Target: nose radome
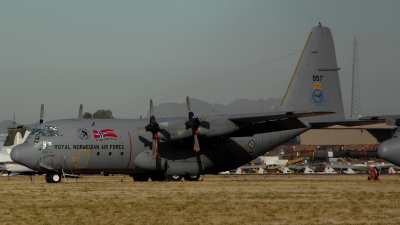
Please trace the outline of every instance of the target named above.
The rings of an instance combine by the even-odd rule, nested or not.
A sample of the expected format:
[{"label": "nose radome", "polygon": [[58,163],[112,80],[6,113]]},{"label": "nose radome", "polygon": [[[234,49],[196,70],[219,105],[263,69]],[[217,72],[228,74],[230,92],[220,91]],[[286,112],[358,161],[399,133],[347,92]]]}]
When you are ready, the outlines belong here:
[{"label": "nose radome", "polygon": [[30,144],[26,143],[15,146],[11,151],[10,156],[13,161],[29,168],[34,168],[36,164],[35,155],[35,150],[38,151]]},{"label": "nose radome", "polygon": [[11,152],[10,155],[11,159],[15,162],[20,163],[19,160],[20,160],[21,152],[21,148],[19,148],[19,144],[18,146],[13,147]]},{"label": "nose radome", "polygon": [[400,139],[394,138],[393,138],[383,142],[379,145],[377,153],[378,157],[383,159],[398,166],[400,165]]}]

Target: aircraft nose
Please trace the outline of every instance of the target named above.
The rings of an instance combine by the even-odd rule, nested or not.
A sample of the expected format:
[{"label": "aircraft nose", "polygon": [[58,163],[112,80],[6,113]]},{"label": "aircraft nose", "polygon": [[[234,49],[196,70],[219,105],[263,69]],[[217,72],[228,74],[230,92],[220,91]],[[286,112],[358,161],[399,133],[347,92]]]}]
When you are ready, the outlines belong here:
[{"label": "aircraft nose", "polygon": [[383,159],[398,166],[400,165],[400,140],[398,139],[393,138],[383,142],[379,145],[377,153],[378,157]]},{"label": "aircraft nose", "polygon": [[36,167],[37,159],[36,154],[38,150],[31,145],[31,144],[26,143],[15,146],[11,151],[10,156],[13,161],[20,164],[32,169],[36,169]]}]

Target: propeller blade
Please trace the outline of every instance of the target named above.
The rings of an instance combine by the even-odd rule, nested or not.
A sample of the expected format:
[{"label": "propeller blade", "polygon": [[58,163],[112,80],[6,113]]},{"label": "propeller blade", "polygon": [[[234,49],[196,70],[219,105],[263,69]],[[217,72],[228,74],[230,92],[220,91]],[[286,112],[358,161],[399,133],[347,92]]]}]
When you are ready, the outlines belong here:
[{"label": "propeller blade", "polygon": [[164,136],[166,140],[170,140],[171,139],[171,135],[170,134],[167,130],[163,129],[160,129],[159,132],[160,133]]},{"label": "propeller blade", "polygon": [[198,139],[197,135],[198,137],[198,131],[197,129],[194,133],[194,149],[192,150],[196,151],[196,152],[200,150],[200,148]]},{"label": "propeller blade", "polygon": [[187,107],[189,115],[189,119],[192,118],[194,118],[190,116],[191,111],[193,115],[193,112],[191,110],[191,106],[189,96],[186,96]]},{"label": "propeller blade", "polygon": [[153,141],[152,148],[153,154],[158,154],[158,143],[159,145],[158,138],[158,133],[155,133],[153,136]]},{"label": "propeller blade", "polygon": [[40,115],[40,119],[39,123],[42,124],[44,120],[44,105],[42,102],[41,107]]},{"label": "propeller blade", "polygon": [[145,127],[146,131],[149,131],[153,133],[153,135],[156,133],[158,133],[160,129],[159,125],[156,121],[154,114],[153,102],[151,98],[150,103],[150,123]]},{"label": "propeller blade", "polygon": [[[186,98],[189,119],[185,124],[187,129],[191,128],[194,139],[194,143],[193,150],[195,151],[199,151],[200,149],[200,147],[198,139],[198,128],[201,123],[200,119],[194,117],[194,113],[192,112],[191,107],[189,96],[186,97]],[[203,123],[203,125],[209,128],[209,123]],[[208,116],[208,114],[206,114],[203,120],[205,120]]]},{"label": "propeller blade", "polygon": [[150,99],[150,123],[155,122],[154,110],[153,105],[153,101],[154,100]]},{"label": "propeller blade", "polygon": [[[153,135],[153,140],[151,148],[152,150],[152,157],[155,157],[156,163],[156,168],[157,170],[161,169],[161,158],[159,154],[159,148],[158,150],[159,144],[159,137],[160,127],[158,123],[157,123],[154,115],[154,111],[153,102],[151,98],[150,103],[150,122],[145,128],[146,131],[150,131]],[[137,130],[139,131],[143,128],[139,128],[138,126]]]},{"label": "propeller blade", "polygon": [[184,127],[181,128],[176,130],[177,135],[180,136],[188,130]]},{"label": "propeller blade", "polygon": [[79,110],[78,119],[82,119],[83,117],[83,104],[80,104]]},{"label": "propeller blade", "polygon": [[139,136],[139,140],[147,146],[152,146],[152,142],[142,136]]},{"label": "propeller blade", "polygon": [[159,154],[159,150],[158,147],[159,145],[158,132],[153,135],[153,146],[152,144],[153,155],[155,155],[156,159],[155,157],[156,163],[156,168],[157,170],[161,169],[161,158]]},{"label": "propeller blade", "polygon": [[206,113],[202,115],[197,119],[201,122],[205,121],[208,117],[209,115],[207,111]]}]

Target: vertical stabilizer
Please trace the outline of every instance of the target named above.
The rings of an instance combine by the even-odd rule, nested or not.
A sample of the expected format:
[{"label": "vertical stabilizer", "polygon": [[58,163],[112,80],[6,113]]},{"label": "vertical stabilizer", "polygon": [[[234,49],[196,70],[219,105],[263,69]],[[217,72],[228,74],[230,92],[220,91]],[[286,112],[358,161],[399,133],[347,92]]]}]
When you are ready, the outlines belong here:
[{"label": "vertical stabilizer", "polygon": [[338,70],[333,39],[330,29],[320,25],[315,27],[311,30],[295,70],[290,83],[279,110],[289,111],[290,110],[313,110],[332,111],[337,113],[322,116],[310,117],[305,120],[310,121],[334,121],[345,120],[344,111]]}]

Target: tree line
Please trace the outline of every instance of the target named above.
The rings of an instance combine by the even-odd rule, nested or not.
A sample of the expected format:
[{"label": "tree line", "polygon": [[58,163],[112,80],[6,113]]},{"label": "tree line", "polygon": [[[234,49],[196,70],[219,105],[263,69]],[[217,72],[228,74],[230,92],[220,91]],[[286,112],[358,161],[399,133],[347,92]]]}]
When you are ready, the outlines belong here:
[{"label": "tree line", "polygon": [[86,112],[83,114],[83,118],[88,119],[93,119],[91,118],[100,119],[115,119],[112,114],[112,111],[107,109],[108,110],[101,109],[99,110],[98,110],[92,114],[88,112]]}]

